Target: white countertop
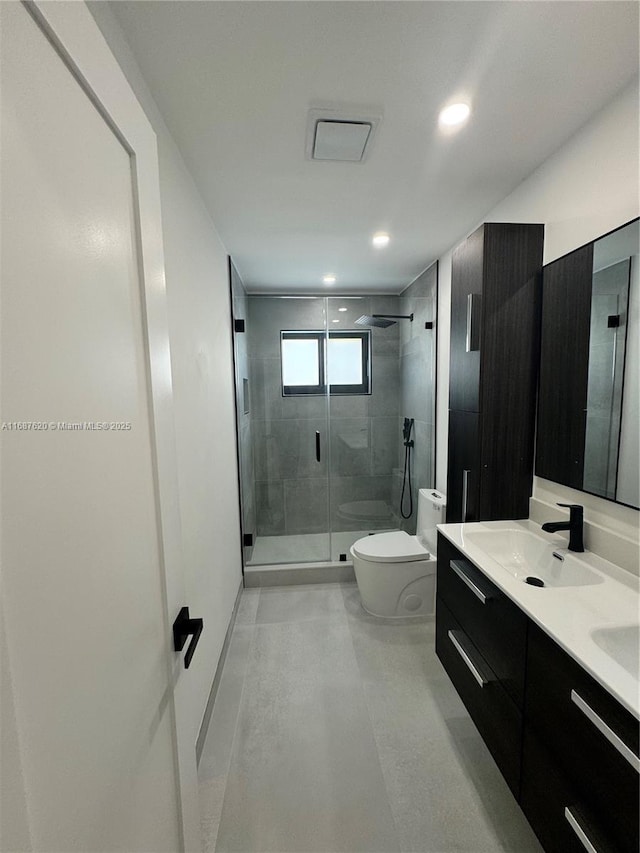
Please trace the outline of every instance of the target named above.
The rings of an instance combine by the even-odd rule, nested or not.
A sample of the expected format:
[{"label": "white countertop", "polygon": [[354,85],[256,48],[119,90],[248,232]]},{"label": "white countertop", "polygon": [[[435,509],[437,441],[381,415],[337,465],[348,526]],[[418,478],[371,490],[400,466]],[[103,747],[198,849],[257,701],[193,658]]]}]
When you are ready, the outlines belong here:
[{"label": "white countertop", "polygon": [[529,520],[438,525],[438,530],[459,549],[498,587],[573,658],[640,720],[640,682],[594,642],[590,632],[600,628],[613,628],[637,625],[640,620],[640,578],[587,551],[576,556],[601,578],[601,582],[589,585],[542,588],[531,586],[515,576],[468,538],[468,534],[476,532],[520,529],[544,538],[561,554],[567,554],[567,535],[544,533],[539,525]]}]

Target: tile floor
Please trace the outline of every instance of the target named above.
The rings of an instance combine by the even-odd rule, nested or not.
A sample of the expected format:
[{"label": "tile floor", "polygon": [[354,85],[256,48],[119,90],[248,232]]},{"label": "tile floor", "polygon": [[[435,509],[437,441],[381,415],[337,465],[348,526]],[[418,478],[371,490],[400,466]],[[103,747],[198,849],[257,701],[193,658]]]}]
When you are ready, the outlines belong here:
[{"label": "tile floor", "polygon": [[251,589],[243,593],[199,769],[204,851],[217,851],[292,851],[389,853],[393,851],[541,853],[541,849],[434,653],[434,622],[388,624],[367,615],[361,608],[357,587],[350,583],[311,586]]}]

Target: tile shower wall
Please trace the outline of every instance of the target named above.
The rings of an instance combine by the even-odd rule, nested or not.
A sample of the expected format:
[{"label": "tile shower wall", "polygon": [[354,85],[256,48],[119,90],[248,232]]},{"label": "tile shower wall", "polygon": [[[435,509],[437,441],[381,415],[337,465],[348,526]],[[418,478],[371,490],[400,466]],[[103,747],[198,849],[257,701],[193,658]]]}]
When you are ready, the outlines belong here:
[{"label": "tile shower wall", "polygon": [[[401,422],[404,417],[415,418],[413,437],[415,443],[412,453],[412,488],[414,512],[410,519],[401,521],[401,527],[410,533],[415,533],[417,510],[417,489],[434,487],[435,439],[435,384],[437,280],[437,262],[421,274],[399,297],[400,314],[414,314],[413,323],[402,322],[399,329],[400,407],[399,413]],[[404,461],[404,448],[400,442],[398,461],[401,476],[394,476],[393,504],[399,506],[402,483],[401,471]],[[425,329],[426,322],[433,322],[433,329]]]},{"label": "tile shower wall", "polygon": [[[255,534],[256,524],[255,483],[251,415],[251,397],[247,333],[234,333],[235,383],[239,455],[241,508],[243,533]],[[247,324],[247,305],[248,299],[241,279],[233,263],[230,260],[230,273],[233,321],[242,320]],[[246,562],[250,561],[252,546],[244,548],[244,557]]]},{"label": "tile shower wall", "polygon": [[[398,430],[398,415],[400,400],[399,343],[399,324],[384,328],[371,327],[371,395],[330,396],[329,403],[331,443],[330,480],[330,519],[332,531],[373,530],[398,527],[397,508],[392,499],[392,484],[401,434]],[[328,299],[328,330],[362,329],[367,327],[355,325],[355,320],[363,315],[400,313],[398,296],[378,296],[348,299],[333,297]]]},{"label": "tile shower wall", "polygon": [[[255,467],[257,534],[264,536],[392,527],[397,524],[391,503],[392,474],[396,464],[400,435],[398,431],[399,381],[399,328],[372,329],[372,394],[325,397],[282,397],[280,377],[280,330],[324,329],[326,304],[329,329],[361,329],[353,323],[360,315],[375,313],[399,313],[399,297],[378,297],[351,299],[284,299],[273,297],[250,297],[248,308],[248,335],[252,404],[251,416]],[[375,500],[379,518],[367,517],[365,524],[353,517],[353,503]],[[320,464],[315,459],[315,430],[322,435],[322,455]]]}]

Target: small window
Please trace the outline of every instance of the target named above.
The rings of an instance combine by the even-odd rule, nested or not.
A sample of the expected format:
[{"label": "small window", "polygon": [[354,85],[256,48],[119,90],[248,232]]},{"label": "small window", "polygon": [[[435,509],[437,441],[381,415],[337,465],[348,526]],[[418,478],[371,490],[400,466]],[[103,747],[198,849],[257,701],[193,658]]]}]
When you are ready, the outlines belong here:
[{"label": "small window", "polygon": [[[282,396],[311,395],[321,395],[326,393],[325,363],[325,342],[327,338],[323,332],[283,331],[281,335]],[[370,331],[330,331],[328,335],[326,358],[326,370],[329,381],[329,390],[331,395],[370,394]]]}]

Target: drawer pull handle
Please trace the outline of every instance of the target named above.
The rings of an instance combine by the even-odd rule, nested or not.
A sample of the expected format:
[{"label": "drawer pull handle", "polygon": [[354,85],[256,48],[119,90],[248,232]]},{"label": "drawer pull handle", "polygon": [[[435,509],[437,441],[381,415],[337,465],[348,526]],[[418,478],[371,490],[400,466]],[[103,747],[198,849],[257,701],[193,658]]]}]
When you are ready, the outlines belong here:
[{"label": "drawer pull handle", "polygon": [[448,636],[451,642],[470,671],[476,681],[480,687],[484,687],[489,682],[482,674],[474,664],[456,636],[454,630],[448,630]]},{"label": "drawer pull handle", "polygon": [[477,584],[468,576],[464,569],[464,563],[459,561],[451,560],[450,563],[450,567],[456,574],[468,587],[484,605],[491,596],[483,592]]},{"label": "drawer pull handle", "polygon": [[565,818],[580,841],[585,849],[590,853],[599,853],[598,849],[593,844],[588,837],[585,831],[572,811],[570,807],[565,807],[564,814]]},{"label": "drawer pull handle", "polygon": [[575,690],[571,690],[571,700],[583,713],[589,720],[637,772],[640,773],[640,760],[628,746],[624,742],[602,719],[584,700]]}]

